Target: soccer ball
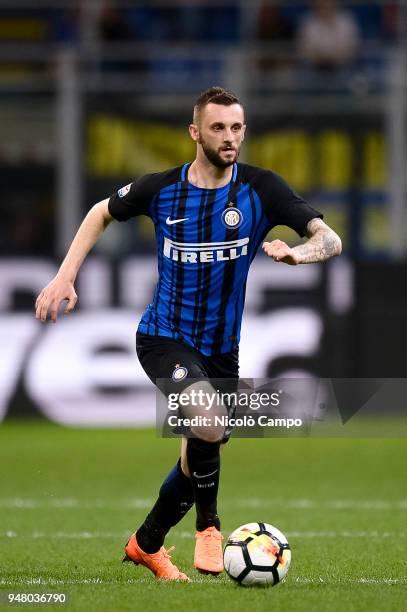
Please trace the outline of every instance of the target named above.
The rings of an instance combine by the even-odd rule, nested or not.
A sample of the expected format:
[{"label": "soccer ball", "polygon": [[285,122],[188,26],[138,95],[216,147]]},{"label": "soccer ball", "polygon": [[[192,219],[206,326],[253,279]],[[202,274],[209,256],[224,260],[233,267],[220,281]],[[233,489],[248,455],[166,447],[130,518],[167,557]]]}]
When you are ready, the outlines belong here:
[{"label": "soccer ball", "polygon": [[291,551],[287,540],[283,533],[270,524],[258,522],[246,524],[236,529],[228,538],[224,551],[224,567],[229,576],[241,585],[248,586],[274,586],[284,579],[288,571],[291,560]]}]

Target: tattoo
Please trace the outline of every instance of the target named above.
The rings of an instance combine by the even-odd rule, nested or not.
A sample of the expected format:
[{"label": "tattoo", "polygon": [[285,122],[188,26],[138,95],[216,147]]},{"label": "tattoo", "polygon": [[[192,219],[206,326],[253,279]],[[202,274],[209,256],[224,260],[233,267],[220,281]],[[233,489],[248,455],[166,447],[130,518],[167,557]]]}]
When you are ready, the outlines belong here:
[{"label": "tattoo", "polygon": [[327,225],[319,218],[312,218],[308,223],[306,227],[305,232],[307,237],[310,238],[319,230],[324,229],[329,229]]},{"label": "tattoo", "polygon": [[300,263],[313,263],[323,261],[340,254],[342,249],[341,241],[338,235],[332,230],[319,218],[314,218],[307,224],[306,233],[308,239],[305,243],[293,248],[296,254],[300,259]]}]

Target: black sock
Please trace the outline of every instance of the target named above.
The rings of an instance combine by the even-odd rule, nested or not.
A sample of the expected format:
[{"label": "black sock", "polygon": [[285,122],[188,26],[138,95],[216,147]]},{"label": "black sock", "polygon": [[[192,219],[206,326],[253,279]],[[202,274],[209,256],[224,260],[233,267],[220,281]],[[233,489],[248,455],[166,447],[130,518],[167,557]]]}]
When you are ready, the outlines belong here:
[{"label": "black sock", "polygon": [[189,438],[187,445],[187,457],[193,490],[197,514],[196,527],[198,531],[202,531],[211,526],[214,526],[220,530],[220,522],[217,512],[217,497],[219,484],[220,466],[220,442],[211,443],[203,441],[197,438]]},{"label": "black sock", "polygon": [[148,553],[153,553],[157,552],[164,542],[165,537],[169,530],[178,523],[189,510],[193,506],[194,498],[191,481],[182,471],[179,460],[164,481],[160,489],[158,499],[142,525],[137,531],[137,541],[142,550]]}]

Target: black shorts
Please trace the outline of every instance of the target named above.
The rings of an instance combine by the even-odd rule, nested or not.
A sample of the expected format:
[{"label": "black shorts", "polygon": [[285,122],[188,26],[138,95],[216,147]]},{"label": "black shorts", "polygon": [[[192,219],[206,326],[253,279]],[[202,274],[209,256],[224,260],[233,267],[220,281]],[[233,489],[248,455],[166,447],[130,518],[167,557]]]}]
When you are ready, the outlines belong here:
[{"label": "black shorts", "polygon": [[[239,353],[237,348],[228,353],[207,356],[183,342],[162,336],[154,336],[137,332],[136,341],[137,355],[144,370],[150,379],[167,397],[171,393],[181,393],[193,382],[202,380],[210,382],[219,393],[232,393],[236,391],[239,377]],[[233,412],[234,406],[227,406],[230,416]],[[227,441],[229,435],[222,441]]]}]

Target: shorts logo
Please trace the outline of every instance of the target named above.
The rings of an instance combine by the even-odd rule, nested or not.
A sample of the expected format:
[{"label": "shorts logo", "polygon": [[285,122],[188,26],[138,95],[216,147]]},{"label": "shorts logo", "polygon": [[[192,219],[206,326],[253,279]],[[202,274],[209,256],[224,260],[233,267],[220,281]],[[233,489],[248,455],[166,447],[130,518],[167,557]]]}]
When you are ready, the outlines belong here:
[{"label": "shorts logo", "polygon": [[177,365],[174,370],[172,374],[172,379],[174,382],[178,382],[182,380],[187,376],[188,372],[187,368]]},{"label": "shorts logo", "polygon": [[123,198],[130,190],[131,186],[131,183],[127,185],[118,190],[118,193],[119,197]]},{"label": "shorts logo", "polygon": [[222,223],[228,228],[237,228],[241,225],[243,220],[243,216],[241,212],[236,208],[228,208],[223,211],[222,216]]}]

